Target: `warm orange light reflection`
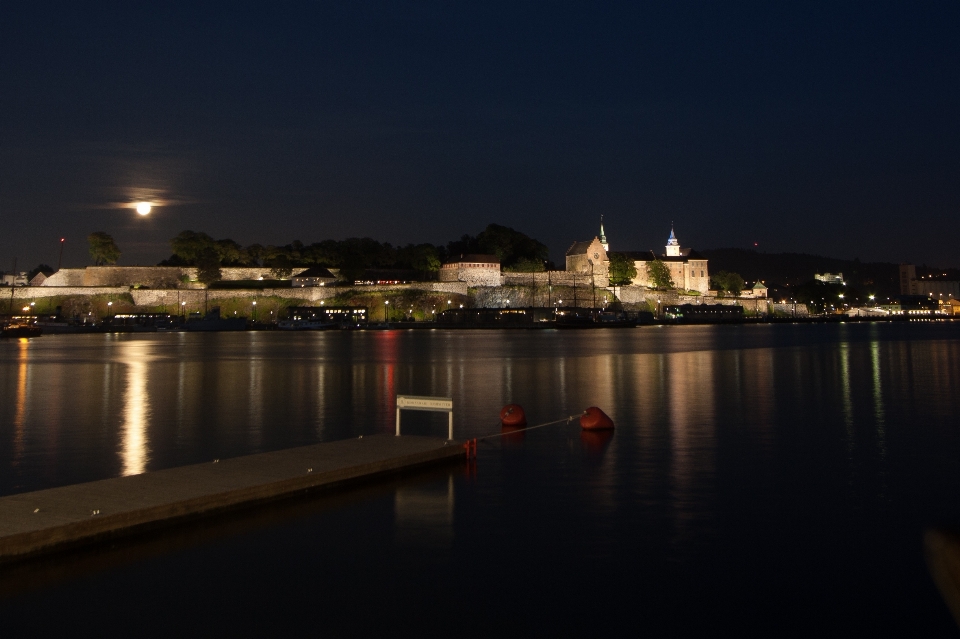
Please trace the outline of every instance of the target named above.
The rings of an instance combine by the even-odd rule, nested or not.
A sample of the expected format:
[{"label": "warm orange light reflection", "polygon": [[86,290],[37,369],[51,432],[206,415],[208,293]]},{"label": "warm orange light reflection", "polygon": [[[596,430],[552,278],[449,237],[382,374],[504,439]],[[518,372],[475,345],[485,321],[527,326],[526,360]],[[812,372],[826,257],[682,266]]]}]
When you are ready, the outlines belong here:
[{"label": "warm orange light reflection", "polygon": [[149,347],[146,343],[132,341],[123,344],[121,348],[123,362],[126,366],[126,387],[124,397],[124,418],[121,435],[122,448],[121,457],[123,475],[131,475],[143,473],[146,469],[147,455],[147,447],[146,436],[150,406],[147,385],[148,364],[150,357]]},{"label": "warm orange light reflection", "polygon": [[24,442],[27,391],[28,383],[28,361],[29,339],[21,338],[18,344],[18,368],[16,398],[16,405],[14,419],[14,463],[18,462],[22,454]]}]

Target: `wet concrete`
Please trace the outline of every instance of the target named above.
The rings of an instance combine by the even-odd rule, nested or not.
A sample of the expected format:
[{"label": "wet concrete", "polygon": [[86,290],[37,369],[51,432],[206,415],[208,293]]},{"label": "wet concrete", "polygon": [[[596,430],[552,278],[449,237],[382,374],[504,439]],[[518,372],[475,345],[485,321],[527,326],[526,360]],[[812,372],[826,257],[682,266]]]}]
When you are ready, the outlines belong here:
[{"label": "wet concrete", "polygon": [[377,435],[241,457],[26,493],[0,498],[0,561],[10,561],[151,529],[228,510],[247,507],[317,489],[328,488],[430,464],[464,458],[464,450],[459,444],[431,437]]}]

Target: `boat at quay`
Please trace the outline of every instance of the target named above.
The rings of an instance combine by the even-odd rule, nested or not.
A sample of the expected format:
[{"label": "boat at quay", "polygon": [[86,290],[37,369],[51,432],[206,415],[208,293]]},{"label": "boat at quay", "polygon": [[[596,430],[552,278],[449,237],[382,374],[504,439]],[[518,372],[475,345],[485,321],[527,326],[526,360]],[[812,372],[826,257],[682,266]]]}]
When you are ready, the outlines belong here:
[{"label": "boat at quay", "polygon": [[35,325],[22,323],[16,323],[4,327],[0,333],[0,337],[5,338],[23,338],[38,337],[42,334],[42,330]]}]

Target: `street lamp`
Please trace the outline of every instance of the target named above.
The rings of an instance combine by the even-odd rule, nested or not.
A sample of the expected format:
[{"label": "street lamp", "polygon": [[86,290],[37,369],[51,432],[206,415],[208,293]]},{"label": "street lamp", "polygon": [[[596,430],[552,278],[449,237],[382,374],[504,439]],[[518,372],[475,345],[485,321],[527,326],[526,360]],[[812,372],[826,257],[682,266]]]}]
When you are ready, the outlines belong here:
[{"label": "street lamp", "polygon": [[389,301],[388,300],[384,300],[384,321],[386,324],[387,320],[387,313]]},{"label": "street lamp", "polygon": [[257,302],[255,299],[252,303],[253,309],[253,314],[254,316],[253,319],[255,323],[257,319],[257,312],[256,314],[257,308]]}]

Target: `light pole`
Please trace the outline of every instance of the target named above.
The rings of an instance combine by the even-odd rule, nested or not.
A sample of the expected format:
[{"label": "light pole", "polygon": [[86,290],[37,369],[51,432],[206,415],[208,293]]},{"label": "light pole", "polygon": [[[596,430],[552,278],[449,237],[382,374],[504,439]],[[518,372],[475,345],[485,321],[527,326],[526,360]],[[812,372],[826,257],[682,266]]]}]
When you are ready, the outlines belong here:
[{"label": "light pole", "polygon": [[253,309],[253,321],[256,322],[257,320],[257,302],[255,299],[252,303]]},{"label": "light pole", "polygon": [[61,238],[60,243],[60,247],[59,254],[57,271],[61,270],[62,260],[62,256],[65,240],[65,238]]},{"label": "light pole", "polygon": [[387,315],[389,300],[384,300],[384,323],[387,323]]}]

